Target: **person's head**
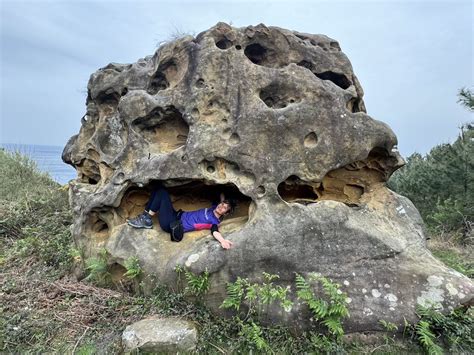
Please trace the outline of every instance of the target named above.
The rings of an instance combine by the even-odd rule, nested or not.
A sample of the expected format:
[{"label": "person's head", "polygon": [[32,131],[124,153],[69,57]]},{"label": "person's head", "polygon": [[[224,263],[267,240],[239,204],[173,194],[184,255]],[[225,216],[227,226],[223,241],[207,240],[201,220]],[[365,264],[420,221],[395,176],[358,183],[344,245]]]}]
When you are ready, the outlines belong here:
[{"label": "person's head", "polygon": [[234,200],[230,199],[226,199],[219,203],[215,209],[215,210],[219,215],[224,216],[233,213],[236,207],[236,203]]}]

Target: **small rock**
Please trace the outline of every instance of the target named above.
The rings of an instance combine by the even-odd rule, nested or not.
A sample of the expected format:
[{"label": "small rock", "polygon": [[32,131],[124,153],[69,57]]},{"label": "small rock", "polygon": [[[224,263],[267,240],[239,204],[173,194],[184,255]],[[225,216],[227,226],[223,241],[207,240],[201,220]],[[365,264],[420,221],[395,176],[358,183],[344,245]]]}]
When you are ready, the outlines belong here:
[{"label": "small rock", "polygon": [[122,335],[122,344],[125,352],[130,352],[136,350],[151,352],[167,353],[180,352],[189,352],[195,349],[197,341],[197,332],[196,328],[192,322],[180,319],[172,318],[149,317],[126,327]]}]

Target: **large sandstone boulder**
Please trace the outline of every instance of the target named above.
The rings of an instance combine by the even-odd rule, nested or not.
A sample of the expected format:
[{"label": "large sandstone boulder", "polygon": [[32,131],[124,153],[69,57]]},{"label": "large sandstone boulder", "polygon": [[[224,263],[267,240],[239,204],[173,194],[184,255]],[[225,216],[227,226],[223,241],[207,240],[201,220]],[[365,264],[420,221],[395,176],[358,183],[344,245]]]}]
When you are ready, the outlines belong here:
[{"label": "large sandstone boulder", "polygon": [[[404,319],[416,320],[415,305],[434,301],[447,310],[473,299],[473,282],[434,259],[426,248],[422,221],[411,201],[388,190],[384,183],[403,162],[396,148],[396,137],[387,125],[368,116],[363,101],[363,92],[349,61],[336,41],[325,36],[301,33],[263,25],[235,28],[223,23],[219,24],[195,37],[189,36],[164,44],[154,54],[131,64],[109,64],[92,75],[88,85],[87,109],[79,134],[71,138],[63,152],[63,160],[77,168],[78,178],[70,182],[70,200],[74,214],[73,236],[87,259],[106,247],[112,269],[120,276],[126,258],[137,256],[146,274],[168,284],[176,282],[175,266],[181,263],[196,273],[210,271],[211,288],[204,301],[217,312],[225,294],[225,284],[239,276],[261,281],[262,271],[280,275],[279,284],[294,285],[295,272],[305,275],[318,272],[338,282],[349,296],[351,317],[344,323],[348,332],[377,330],[381,319],[402,324]],[[207,231],[187,233],[182,243],[173,243],[156,222],[153,230],[136,230],[125,224],[126,218],[141,213],[156,180],[168,187],[176,208],[190,210],[209,206],[212,198],[221,191],[238,199],[239,206],[235,214],[223,222],[221,229],[226,238],[234,242],[234,248],[225,252]],[[269,308],[265,320],[305,327],[310,316],[306,307],[296,303],[290,312]]]}]

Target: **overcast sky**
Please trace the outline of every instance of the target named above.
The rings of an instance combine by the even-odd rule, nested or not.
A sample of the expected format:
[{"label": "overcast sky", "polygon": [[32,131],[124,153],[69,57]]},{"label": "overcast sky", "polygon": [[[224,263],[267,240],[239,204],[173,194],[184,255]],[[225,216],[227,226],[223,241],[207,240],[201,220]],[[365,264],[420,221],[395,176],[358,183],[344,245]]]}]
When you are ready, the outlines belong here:
[{"label": "overcast sky", "polygon": [[324,34],[339,41],[342,49],[349,58],[365,92],[365,102],[369,115],[390,125],[398,137],[400,150],[404,157],[414,152],[426,153],[436,144],[450,142],[456,138],[460,124],[472,120],[472,115],[456,103],[458,89],[473,86],[473,1],[415,1],[271,1],[128,1],[23,1],[0,0],[1,25],[1,110],[0,143],[42,144],[63,146],[71,136],[79,132],[81,118],[85,112],[86,86],[91,73],[111,62],[130,63],[155,51],[159,43],[178,33],[196,34],[222,21],[239,27],[261,23],[304,32]]}]

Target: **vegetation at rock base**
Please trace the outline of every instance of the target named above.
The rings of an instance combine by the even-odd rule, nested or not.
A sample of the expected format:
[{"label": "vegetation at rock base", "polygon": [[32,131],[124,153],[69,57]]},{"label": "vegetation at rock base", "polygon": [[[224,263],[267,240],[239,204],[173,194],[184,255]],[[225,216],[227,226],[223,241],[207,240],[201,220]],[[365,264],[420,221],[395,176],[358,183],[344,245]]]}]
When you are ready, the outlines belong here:
[{"label": "vegetation at rock base", "polygon": [[[251,350],[257,353],[401,353],[470,353],[474,347],[472,332],[474,320],[472,307],[455,310],[449,314],[443,314],[432,308],[418,308],[419,323],[405,326],[403,343],[393,336],[385,335],[383,344],[365,345],[344,342],[342,320],[348,314],[343,295],[334,283],[320,275],[304,279],[299,275],[295,276],[294,292],[298,301],[306,305],[314,317],[315,328],[297,337],[282,326],[266,326],[259,323],[257,315],[271,304],[280,306],[284,310],[292,307],[291,290],[278,284],[278,275],[264,274],[260,284],[240,278],[227,286],[228,296],[222,306],[236,312],[232,321],[214,316],[202,304],[189,302],[189,295],[197,298],[209,290],[209,274],[195,275],[184,267],[180,271],[187,285],[180,290],[171,290],[160,284],[145,295],[141,281],[143,274],[137,257],[125,261],[125,279],[139,287],[128,288],[112,279],[105,250],[84,264],[88,276],[80,282],[71,275],[81,260],[70,234],[69,227],[72,222],[66,190],[45,174],[39,172],[33,161],[19,154],[0,151],[0,353],[117,353],[121,351],[120,336],[126,326],[149,315],[180,316],[193,320],[199,327],[198,353],[246,353]],[[414,155],[408,159],[407,166],[395,174],[389,185],[396,191],[409,197],[419,209],[428,225],[431,238],[429,246],[438,258],[460,272],[473,277],[472,249],[473,203],[472,189],[473,125],[465,124],[456,142],[435,147],[427,156]],[[459,96],[460,102],[472,110],[472,92],[464,89]],[[401,330],[381,319],[381,326],[389,335]],[[311,290],[310,283],[318,283],[324,297],[319,299]]]},{"label": "vegetation at rock base", "polygon": [[189,294],[193,296],[199,297],[203,295],[208,291],[210,286],[209,283],[209,274],[206,270],[202,275],[196,275],[190,271],[186,268],[179,265],[174,268],[180,278],[183,273],[186,280],[187,285],[184,289],[184,294]]}]

